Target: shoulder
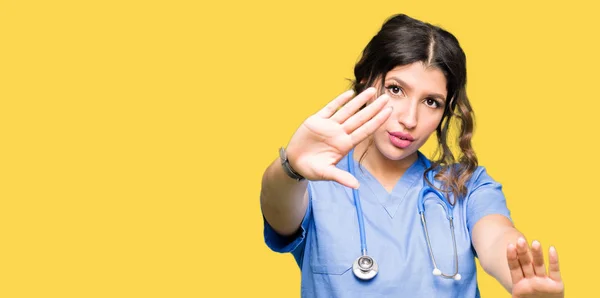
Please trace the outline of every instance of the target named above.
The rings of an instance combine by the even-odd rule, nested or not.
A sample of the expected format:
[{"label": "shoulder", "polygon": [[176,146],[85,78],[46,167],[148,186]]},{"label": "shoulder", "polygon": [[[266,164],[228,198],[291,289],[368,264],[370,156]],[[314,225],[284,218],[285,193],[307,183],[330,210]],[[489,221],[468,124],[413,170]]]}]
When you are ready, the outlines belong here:
[{"label": "shoulder", "polygon": [[472,174],[467,183],[467,187],[470,189],[479,187],[483,185],[494,184],[500,185],[500,183],[491,176],[486,167],[482,166],[478,166]]},{"label": "shoulder", "polygon": [[[466,189],[466,193],[464,198],[468,198],[475,192],[480,189],[491,188],[502,191],[502,185],[494,178],[490,174],[485,166],[479,165],[472,172],[467,179],[459,176],[464,174],[464,167],[461,167],[461,163],[455,163],[450,166],[454,171],[454,175],[459,175],[453,178],[458,180]],[[438,168],[433,169],[433,173],[427,176],[429,176],[431,180],[431,175],[435,175],[439,173],[442,169],[441,167],[436,167]]]},{"label": "shoulder", "polygon": [[[486,167],[479,164],[471,174],[469,178],[465,183],[468,188],[476,187],[482,184],[491,183],[498,183],[490,174]],[[459,173],[462,171],[459,163],[455,163],[450,166]],[[442,169],[439,167],[433,170],[435,175]]]}]

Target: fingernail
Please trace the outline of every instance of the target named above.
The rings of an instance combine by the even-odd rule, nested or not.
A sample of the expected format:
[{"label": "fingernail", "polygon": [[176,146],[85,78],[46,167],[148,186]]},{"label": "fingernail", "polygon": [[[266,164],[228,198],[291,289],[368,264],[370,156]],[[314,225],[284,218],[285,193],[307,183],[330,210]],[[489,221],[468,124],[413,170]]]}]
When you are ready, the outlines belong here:
[{"label": "fingernail", "polygon": [[541,245],[539,241],[535,240],[532,242],[532,246],[536,246],[539,247]]},{"label": "fingernail", "polygon": [[521,237],[519,237],[517,241],[517,244],[520,246],[524,246],[526,244],[524,239]]}]

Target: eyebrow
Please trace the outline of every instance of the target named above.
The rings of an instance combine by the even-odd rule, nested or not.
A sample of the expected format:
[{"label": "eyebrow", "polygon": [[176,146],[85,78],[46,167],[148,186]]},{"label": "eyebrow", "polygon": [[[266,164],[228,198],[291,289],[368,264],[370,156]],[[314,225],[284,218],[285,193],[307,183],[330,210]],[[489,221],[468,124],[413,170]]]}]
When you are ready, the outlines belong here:
[{"label": "eyebrow", "polygon": [[[409,90],[413,88],[408,84],[399,78],[397,77],[389,77],[385,80],[391,80],[395,81],[399,84],[403,86],[406,86]],[[431,93],[427,96],[430,97],[437,98],[445,102],[446,101],[446,97],[444,95],[437,93]]]}]

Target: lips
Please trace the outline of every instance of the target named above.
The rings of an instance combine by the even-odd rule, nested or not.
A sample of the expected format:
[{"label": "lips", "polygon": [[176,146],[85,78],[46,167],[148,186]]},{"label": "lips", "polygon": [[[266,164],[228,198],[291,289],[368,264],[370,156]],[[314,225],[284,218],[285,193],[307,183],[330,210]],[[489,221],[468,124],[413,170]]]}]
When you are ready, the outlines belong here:
[{"label": "lips", "polygon": [[411,135],[407,133],[397,132],[390,132],[389,135],[390,142],[396,147],[401,148],[399,149],[404,149],[411,145],[414,140],[414,139]]},{"label": "lips", "polygon": [[397,132],[390,132],[389,134],[393,136],[402,140],[413,141],[414,141],[414,139],[409,133]]}]

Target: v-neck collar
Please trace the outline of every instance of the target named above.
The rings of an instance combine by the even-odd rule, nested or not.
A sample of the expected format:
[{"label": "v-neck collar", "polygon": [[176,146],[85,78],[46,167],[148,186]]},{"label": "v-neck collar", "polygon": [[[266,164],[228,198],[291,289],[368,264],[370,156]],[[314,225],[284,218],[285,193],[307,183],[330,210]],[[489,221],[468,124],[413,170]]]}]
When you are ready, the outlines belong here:
[{"label": "v-neck collar", "polygon": [[382,184],[364,167],[359,168],[358,162],[354,160],[354,172],[366,182],[362,192],[369,191],[374,195],[386,211],[390,218],[394,217],[400,204],[405,198],[410,189],[418,183],[422,177],[422,174],[425,169],[425,161],[426,157],[418,150],[418,159],[410,166],[396,183],[389,193]]}]

